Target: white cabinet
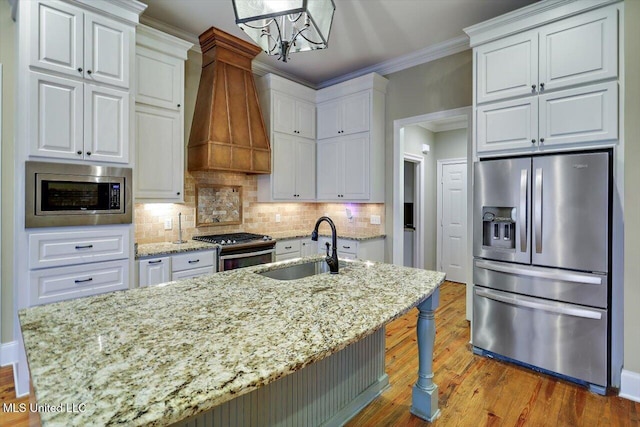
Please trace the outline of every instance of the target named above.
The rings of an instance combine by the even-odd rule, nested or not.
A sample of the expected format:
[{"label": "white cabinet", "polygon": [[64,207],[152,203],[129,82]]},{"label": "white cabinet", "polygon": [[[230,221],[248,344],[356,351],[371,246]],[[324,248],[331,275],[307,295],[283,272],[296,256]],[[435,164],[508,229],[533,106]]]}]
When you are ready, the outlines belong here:
[{"label": "white cabinet", "polygon": [[316,196],[316,123],[315,90],[309,88],[272,74],[268,74],[256,80],[261,104],[266,126],[269,130],[271,145],[271,175],[258,175],[258,202],[283,201],[314,201]]},{"label": "white cabinet", "polygon": [[97,229],[84,229],[79,231],[51,232],[38,232],[29,234],[29,306],[43,304],[128,288],[129,278],[130,226],[116,226]]},{"label": "white cabinet", "polygon": [[316,168],[316,141],[298,138],[278,133],[274,133],[272,141],[272,147],[273,165],[271,179],[273,188],[272,197],[277,200],[315,200]]},{"label": "white cabinet", "polygon": [[275,260],[279,261],[301,257],[301,243],[299,239],[289,239],[287,240],[281,240],[276,242],[275,253]]},{"label": "white cabinet", "polygon": [[316,135],[315,120],[316,112],[314,104],[279,92],[273,92],[273,130],[279,132],[311,139],[315,139]]},{"label": "white cabinet", "polygon": [[475,52],[477,87],[476,100],[477,104],[513,97],[539,93],[617,77],[618,73],[617,20],[617,11],[614,6],[595,10],[549,24],[533,30],[511,36],[477,47]]},{"label": "white cabinet", "polygon": [[30,65],[36,67],[98,82],[125,88],[129,88],[131,43],[133,35],[133,26],[93,13],[60,1],[38,1],[31,9],[31,20],[34,24],[31,28],[31,38],[33,45],[30,56]]},{"label": "white cabinet", "polygon": [[203,250],[201,251],[194,251],[168,256],[154,257],[138,260],[138,286],[142,287],[160,284],[166,282],[196,277],[215,273],[217,270],[216,250]]},{"label": "white cabinet", "polygon": [[159,257],[157,258],[140,260],[138,266],[139,274],[138,286],[143,287],[159,284],[171,281],[171,266],[170,257]]},{"label": "white cabinet", "polygon": [[305,256],[313,255],[317,253],[317,248],[318,246],[317,241],[314,241],[309,237],[305,238],[301,238],[300,241],[300,255],[304,257]]},{"label": "white cabinet", "polygon": [[572,144],[583,144],[592,142],[615,141],[618,137],[618,85],[616,81],[565,90],[546,93],[542,95],[483,105],[477,108],[477,153],[485,153],[497,151],[515,150],[519,152],[551,149]]},{"label": "white cabinet", "polygon": [[322,139],[368,131],[370,126],[370,90],[359,93],[342,97],[338,99],[322,103],[318,105],[318,139]]},{"label": "white cabinet", "polygon": [[34,115],[30,122],[31,142],[30,155],[59,158],[92,160],[109,162],[128,163],[129,133],[129,96],[128,92],[35,72],[30,72],[30,108]]},{"label": "white cabinet", "polygon": [[137,29],[135,64],[136,62],[135,92],[136,96],[135,117],[135,146],[136,158],[134,195],[137,202],[184,202],[184,115],[183,111],[184,97],[184,62],[191,44],[141,24]]},{"label": "white cabinet", "polygon": [[317,147],[318,176],[322,178],[317,181],[317,200],[337,201],[350,200],[369,200],[369,178],[370,168],[369,161],[370,141],[368,132],[354,135],[319,141]]},{"label": "white cabinet", "polygon": [[[384,237],[374,238],[359,241],[354,239],[342,238],[337,238],[337,251],[339,259],[358,259],[379,262],[384,262]],[[322,254],[326,254],[326,243],[330,244],[329,254],[331,254],[331,248],[332,238],[325,236],[321,236],[318,241],[317,251]]]}]

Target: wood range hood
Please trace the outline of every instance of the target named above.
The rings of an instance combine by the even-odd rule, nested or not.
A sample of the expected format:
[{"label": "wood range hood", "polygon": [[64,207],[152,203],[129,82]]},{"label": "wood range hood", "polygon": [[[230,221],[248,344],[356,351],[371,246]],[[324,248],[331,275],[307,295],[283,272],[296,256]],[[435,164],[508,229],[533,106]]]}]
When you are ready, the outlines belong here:
[{"label": "wood range hood", "polygon": [[205,170],[267,174],[271,172],[271,162],[270,147],[260,107],[251,65],[252,59],[262,51],[259,47],[212,27],[199,36],[202,53],[202,70],[188,146],[188,170],[193,171]]}]

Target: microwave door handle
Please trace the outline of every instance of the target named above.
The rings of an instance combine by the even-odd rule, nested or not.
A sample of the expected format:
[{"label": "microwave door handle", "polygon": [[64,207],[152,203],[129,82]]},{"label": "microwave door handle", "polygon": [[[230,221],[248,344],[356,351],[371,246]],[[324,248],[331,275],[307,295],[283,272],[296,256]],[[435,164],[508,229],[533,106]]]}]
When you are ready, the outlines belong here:
[{"label": "microwave door handle", "polygon": [[534,212],[535,243],[536,249],[536,253],[542,253],[542,193],[543,177],[541,168],[537,168],[535,174],[535,191]]},{"label": "microwave door handle", "polygon": [[477,295],[483,297],[507,304],[551,312],[559,314],[591,319],[601,319],[602,315],[600,312],[576,307],[571,307],[567,304],[555,305],[515,296],[506,296],[501,293],[483,289],[475,291]]},{"label": "microwave door handle", "polygon": [[520,204],[519,211],[520,209],[519,221],[521,252],[527,252],[527,224],[526,219],[528,188],[528,170],[526,169],[521,170],[520,189]]}]

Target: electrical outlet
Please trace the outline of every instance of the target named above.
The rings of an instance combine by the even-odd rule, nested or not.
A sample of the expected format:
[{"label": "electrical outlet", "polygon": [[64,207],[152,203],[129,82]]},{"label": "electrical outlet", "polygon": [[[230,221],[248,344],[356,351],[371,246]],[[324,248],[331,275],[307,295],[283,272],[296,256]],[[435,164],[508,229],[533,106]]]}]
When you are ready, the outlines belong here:
[{"label": "electrical outlet", "polygon": [[370,219],[370,223],[374,225],[380,225],[381,223],[381,219],[380,215],[371,215]]},{"label": "electrical outlet", "polygon": [[172,218],[166,218],[164,222],[164,230],[171,230],[172,228]]},{"label": "electrical outlet", "polygon": [[276,214],[275,217],[275,222],[277,223],[281,222],[281,216],[280,214]]}]

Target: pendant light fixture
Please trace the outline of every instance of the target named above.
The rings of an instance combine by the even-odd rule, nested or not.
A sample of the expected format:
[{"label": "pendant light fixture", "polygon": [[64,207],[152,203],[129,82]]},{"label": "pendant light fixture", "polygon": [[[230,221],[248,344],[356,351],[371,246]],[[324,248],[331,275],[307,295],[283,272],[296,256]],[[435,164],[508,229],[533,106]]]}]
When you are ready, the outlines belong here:
[{"label": "pendant light fixture", "polygon": [[232,0],[236,18],[236,24],[247,34],[269,55],[277,55],[279,60],[288,61],[290,53],[295,52],[323,49],[327,47],[335,6],[333,0]]}]

